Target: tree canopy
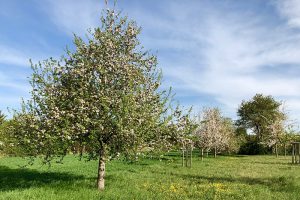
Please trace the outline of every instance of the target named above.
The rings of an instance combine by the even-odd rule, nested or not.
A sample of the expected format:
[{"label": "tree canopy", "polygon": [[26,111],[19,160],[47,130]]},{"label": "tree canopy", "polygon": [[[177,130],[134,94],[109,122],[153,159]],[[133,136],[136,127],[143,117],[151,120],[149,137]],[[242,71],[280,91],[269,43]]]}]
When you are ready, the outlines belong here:
[{"label": "tree canopy", "polygon": [[250,129],[256,134],[257,140],[261,142],[267,137],[270,132],[270,125],[274,123],[278,119],[283,117],[283,113],[279,110],[282,103],[277,101],[271,96],[265,96],[261,94],[256,94],[251,100],[247,101],[243,100],[239,108],[237,114],[239,118],[237,121],[237,125],[245,128]]},{"label": "tree canopy", "polygon": [[219,109],[217,108],[204,108],[198,122],[199,126],[194,132],[196,139],[196,143],[199,148],[201,148],[201,153],[203,158],[203,150],[210,151],[208,150],[214,149],[216,157],[217,151],[229,150],[227,151],[231,150],[234,143],[235,129],[234,125],[231,119],[223,117]]}]

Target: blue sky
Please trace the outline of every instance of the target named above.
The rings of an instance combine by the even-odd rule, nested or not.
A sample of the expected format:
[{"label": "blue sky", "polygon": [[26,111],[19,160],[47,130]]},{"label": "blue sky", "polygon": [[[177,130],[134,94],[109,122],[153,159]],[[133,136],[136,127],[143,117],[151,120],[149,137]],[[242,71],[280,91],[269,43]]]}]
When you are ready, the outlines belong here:
[{"label": "blue sky", "polygon": [[[246,1],[224,0],[191,0],[187,1],[177,0],[118,0],[117,8],[134,20],[142,27],[141,42],[145,48],[150,50],[157,55],[164,75],[163,87],[172,86],[176,95],[176,99],[185,107],[193,106],[196,114],[203,106],[219,106],[225,115],[236,119],[236,110],[243,99],[248,100],[257,93],[261,93],[274,96],[277,100],[284,101],[292,119],[300,119],[300,0],[258,0]],[[9,0],[11,1],[0,1],[0,109],[7,113],[7,107],[16,109],[20,107],[21,97],[28,98],[30,89],[28,81],[31,71],[29,63],[30,58],[35,62],[51,57],[57,58],[64,53],[66,46],[72,47],[73,32],[84,37],[87,28],[99,26],[99,17],[104,6],[104,0]]]}]

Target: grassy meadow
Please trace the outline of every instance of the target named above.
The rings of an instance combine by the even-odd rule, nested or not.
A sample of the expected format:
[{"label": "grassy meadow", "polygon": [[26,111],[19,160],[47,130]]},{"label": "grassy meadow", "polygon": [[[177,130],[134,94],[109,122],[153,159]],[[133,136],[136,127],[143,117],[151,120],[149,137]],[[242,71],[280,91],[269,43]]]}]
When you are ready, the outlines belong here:
[{"label": "grassy meadow", "polygon": [[173,199],[266,199],[300,199],[300,166],[290,164],[290,157],[260,156],[220,156],[216,158],[209,157],[201,161],[195,156],[192,168],[185,168],[181,167],[181,161],[179,156],[171,155],[162,161],[156,160],[144,159],[137,163],[128,163],[116,160],[107,163],[106,182],[106,189],[102,192],[98,192],[96,188],[97,162],[93,161],[87,162],[83,161],[79,161],[77,157],[70,155],[63,160],[64,164],[53,163],[50,168],[37,162],[32,166],[25,168],[19,167],[25,165],[26,161],[20,158],[10,157],[4,157],[0,158],[0,199],[8,200],[13,199],[86,199]]}]

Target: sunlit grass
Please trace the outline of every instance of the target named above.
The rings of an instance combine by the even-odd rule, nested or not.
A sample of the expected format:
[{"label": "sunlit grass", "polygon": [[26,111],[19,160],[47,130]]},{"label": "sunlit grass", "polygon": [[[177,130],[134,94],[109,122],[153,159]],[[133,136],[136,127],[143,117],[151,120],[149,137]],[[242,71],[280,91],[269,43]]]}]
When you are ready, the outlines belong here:
[{"label": "sunlit grass", "polygon": [[172,156],[163,161],[144,159],[137,163],[133,164],[117,161],[112,161],[107,163],[106,184],[106,188],[104,192],[98,192],[95,187],[96,181],[97,165],[96,161],[87,162],[81,161],[71,155],[66,157],[63,164],[59,164],[55,163],[49,168],[38,163],[28,168],[19,168],[27,162],[20,158],[0,158],[0,199],[144,199],[262,199],[300,199],[300,165],[290,165],[290,157],[260,156],[251,156],[231,157],[221,156],[217,158],[205,158],[203,162],[194,157],[192,168],[182,168],[180,157]]}]

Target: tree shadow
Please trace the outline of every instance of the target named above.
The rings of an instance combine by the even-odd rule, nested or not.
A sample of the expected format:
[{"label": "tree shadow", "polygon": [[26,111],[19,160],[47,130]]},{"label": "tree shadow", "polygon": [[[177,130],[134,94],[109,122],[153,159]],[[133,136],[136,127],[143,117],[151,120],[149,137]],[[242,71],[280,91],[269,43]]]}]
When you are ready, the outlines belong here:
[{"label": "tree shadow", "polygon": [[[249,155],[244,155],[235,154],[231,155],[225,155],[223,156],[234,157],[239,157],[237,158],[242,157],[249,157]],[[251,155],[250,154],[250,156],[251,156]]]},{"label": "tree shadow", "polygon": [[259,185],[268,187],[271,191],[288,192],[299,191],[299,187],[295,184],[295,181],[293,177],[277,177],[267,178],[263,177],[261,178],[241,177],[235,177],[237,178],[229,177],[224,177],[214,176],[212,177],[200,175],[189,175],[185,174],[185,175],[178,174],[175,176],[178,176],[184,179],[187,179],[191,181],[196,181],[194,182],[200,183],[205,181],[214,182],[225,182],[238,183],[252,185]]},{"label": "tree shadow", "polygon": [[32,187],[40,187],[48,185],[54,186],[63,184],[65,187],[66,183],[70,183],[67,185],[70,185],[76,181],[79,180],[83,180],[85,176],[78,176],[71,174],[67,173],[51,172],[40,172],[36,170],[28,169],[24,168],[14,169],[9,168],[5,166],[0,166],[0,191],[4,191],[20,189],[26,189]]},{"label": "tree shadow", "polygon": [[258,161],[254,161],[256,162],[251,162],[257,164],[274,165],[278,165],[293,166],[298,166],[295,164],[290,163],[292,162],[285,162],[287,163],[281,162],[270,162]]}]

